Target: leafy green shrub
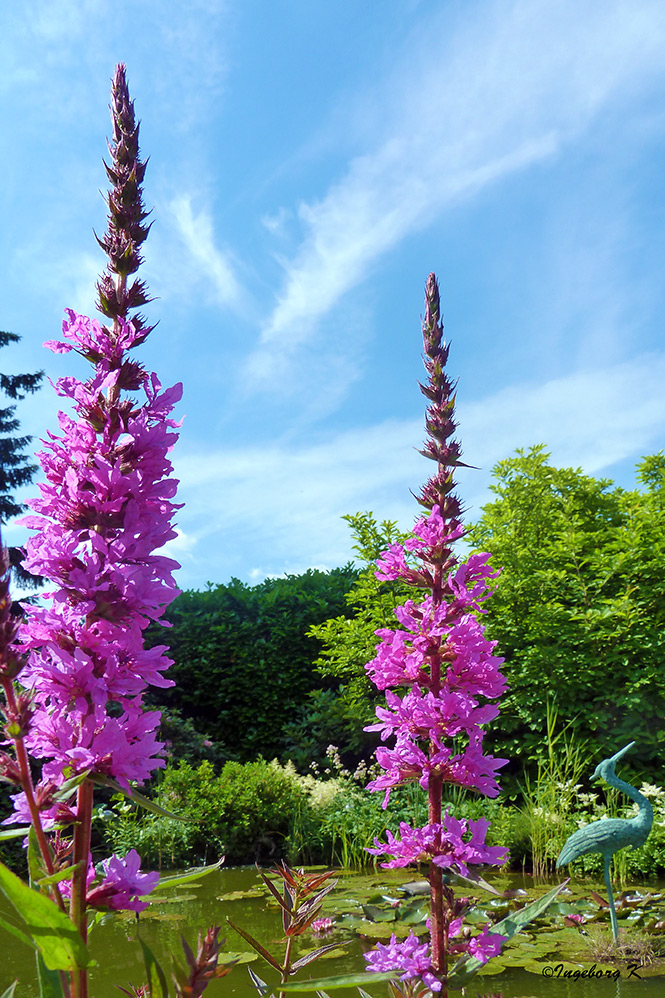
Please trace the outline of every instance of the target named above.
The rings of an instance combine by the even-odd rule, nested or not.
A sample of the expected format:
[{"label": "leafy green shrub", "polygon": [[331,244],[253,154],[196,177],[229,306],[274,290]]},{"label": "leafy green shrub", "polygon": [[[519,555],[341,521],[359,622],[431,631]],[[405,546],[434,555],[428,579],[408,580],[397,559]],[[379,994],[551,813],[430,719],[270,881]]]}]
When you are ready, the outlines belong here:
[{"label": "leafy green shrub", "polygon": [[305,795],[294,774],[276,764],[259,760],[251,763],[227,762],[217,777],[211,762],[205,761],[196,767],[186,762],[167,767],[155,794],[155,802],[168,811],[183,817],[184,821],[138,813],[134,806],[123,803],[115,806],[115,815],[107,820],[106,836],[111,848],[121,853],[135,847],[141,854],[147,866],[175,866],[213,860],[224,853],[230,864],[262,860],[274,860],[284,855],[294,815],[302,805]]},{"label": "leafy green shrub", "polygon": [[591,747],[590,755],[607,758],[628,741],[637,741],[633,761],[656,780],[664,779],[663,757],[665,694],[665,456],[661,453],[641,460],[636,478],[647,491],[625,491],[608,480],[585,476],[580,469],[553,467],[543,446],[535,446],[495,465],[492,502],[482,507],[482,516],[466,535],[475,550],[492,552],[492,565],[503,568],[485,618],[488,636],[497,641],[510,691],[503,699],[500,721],[488,732],[487,745],[494,753],[512,760],[501,778],[504,788],[546,759],[547,731],[546,702],[555,703],[561,716],[569,719],[573,736]]},{"label": "leafy green shrub", "polygon": [[[181,821],[149,814],[118,796],[112,812],[100,808],[98,816],[104,820],[107,845],[122,856],[135,847],[149,866],[161,868],[212,862],[225,853],[228,864],[258,861],[265,863],[285,858],[292,864],[326,863],[346,867],[372,866],[376,859],[365,849],[388,828],[395,834],[402,820],[415,827],[427,823],[427,796],[416,783],[394,789],[387,810],[382,809],[383,793],[367,793],[365,786],[374,773],[361,763],[354,774],[344,769],[336,748],[329,746],[327,771],[302,777],[290,762],[283,766],[276,762],[226,763],[218,776],[208,760],[197,766],[185,762],[166,768],[154,798],[161,806],[188,819]],[[489,820],[488,845],[508,847],[510,868],[527,868],[541,873],[551,869],[566,838],[580,826],[607,816],[630,817],[633,806],[607,792],[608,804],[603,803],[597,793],[585,793],[581,783],[577,783],[579,760],[573,749],[550,765],[541,766],[539,779],[520,806],[505,798],[490,799],[465,791],[453,791],[444,805],[457,818]],[[614,878],[621,882],[665,873],[665,790],[644,783],[641,790],[652,799],[655,815],[652,831],[646,843],[637,850],[623,850],[615,856]],[[574,875],[602,876],[602,860],[599,854],[581,856],[573,865]]]}]

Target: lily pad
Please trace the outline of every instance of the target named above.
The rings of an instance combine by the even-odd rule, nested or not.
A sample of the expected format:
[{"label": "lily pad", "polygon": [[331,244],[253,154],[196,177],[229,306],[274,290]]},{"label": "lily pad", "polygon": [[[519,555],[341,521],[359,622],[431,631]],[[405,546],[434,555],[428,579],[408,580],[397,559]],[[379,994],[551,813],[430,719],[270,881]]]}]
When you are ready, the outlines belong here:
[{"label": "lily pad", "polygon": [[399,919],[403,924],[414,925],[424,923],[429,915],[429,908],[425,907],[417,907],[400,914]]},{"label": "lily pad", "polygon": [[217,897],[218,900],[223,901],[232,901],[251,898],[259,898],[264,896],[265,892],[258,888],[252,888],[242,891],[234,891]]},{"label": "lily pad", "polygon": [[389,939],[393,933],[399,939],[403,939],[410,935],[412,927],[401,922],[383,923],[374,923],[364,922],[362,926],[356,930],[358,934],[367,939],[375,941]]},{"label": "lily pad", "polygon": [[490,960],[485,964],[483,966],[479,972],[483,976],[495,976],[501,974],[507,969],[507,965],[503,958],[496,957]]},{"label": "lily pad", "polygon": [[169,897],[164,897],[156,896],[154,897],[148,896],[150,903],[158,905],[185,902],[193,900],[198,900],[198,896],[194,894],[189,894],[185,895],[180,895]]},{"label": "lily pad", "polygon": [[368,920],[372,922],[394,922],[396,918],[396,910],[391,908],[387,909],[372,905],[366,904],[368,905],[362,905],[363,912]]},{"label": "lily pad", "polygon": [[402,888],[408,895],[429,895],[430,891],[430,885],[428,880],[418,880],[405,883]]},{"label": "lily pad", "polygon": [[240,952],[230,951],[225,951],[219,953],[219,964],[221,965],[233,962],[240,965],[253,962],[259,958],[257,953],[252,951],[244,951]]},{"label": "lily pad", "polygon": [[150,908],[149,908],[141,913],[141,919],[150,919],[156,921],[183,921],[186,917],[184,914],[171,912],[160,912]]}]

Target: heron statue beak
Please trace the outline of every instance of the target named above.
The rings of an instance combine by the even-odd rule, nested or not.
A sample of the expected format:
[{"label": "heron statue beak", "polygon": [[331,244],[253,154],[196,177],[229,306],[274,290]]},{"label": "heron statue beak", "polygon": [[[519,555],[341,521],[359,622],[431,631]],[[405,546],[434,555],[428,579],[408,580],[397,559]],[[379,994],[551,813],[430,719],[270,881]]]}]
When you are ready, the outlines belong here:
[{"label": "heron statue beak", "polygon": [[606,773],[609,771],[614,773],[616,763],[634,746],[635,742],[634,740],[609,758],[600,762],[597,766],[591,778],[592,781],[606,779]]},{"label": "heron statue beak", "polygon": [[635,741],[631,741],[630,743],[620,750],[613,756],[607,761],[615,764],[619,759],[635,745]]}]

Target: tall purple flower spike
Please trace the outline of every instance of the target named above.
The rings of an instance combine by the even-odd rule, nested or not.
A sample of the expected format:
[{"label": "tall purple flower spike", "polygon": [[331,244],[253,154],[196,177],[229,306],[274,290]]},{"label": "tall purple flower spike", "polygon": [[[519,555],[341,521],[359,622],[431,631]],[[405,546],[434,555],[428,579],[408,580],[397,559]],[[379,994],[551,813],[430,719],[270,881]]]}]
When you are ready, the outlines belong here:
[{"label": "tall purple flower spike", "polygon": [[[400,628],[378,630],[377,656],[365,666],[374,685],[386,691],[387,708],[377,708],[378,723],[368,726],[393,745],[377,749],[377,761],[384,771],[367,789],[385,792],[384,808],[394,787],[415,780],[428,791],[429,821],[424,828],[414,829],[402,822],[398,837],[389,833],[386,845],[377,841],[371,853],[390,857],[382,866],[393,867],[426,861],[430,863],[430,952],[417,944],[415,937],[400,944],[393,936],[390,945],[367,957],[371,969],[401,969],[405,980],[418,975],[431,990],[445,990],[448,952],[472,952],[483,961],[496,952],[502,938],[485,933],[466,943],[448,941],[458,934],[467,902],[455,901],[451,890],[443,885],[442,870],[446,868],[468,877],[471,863],[502,864],[508,850],[484,845],[488,822],[465,822],[442,810],[442,791],[446,782],[494,797],[499,793],[496,771],[507,762],[482,753],[483,725],[498,716],[497,706],[484,702],[499,697],[507,688],[500,669],[503,660],[493,654],[495,643],[487,639],[475,614],[482,613],[496,572],[490,567],[488,554],[473,555],[460,565],[452,546],[464,534],[461,505],[455,491],[454,469],[463,465],[454,417],[455,387],[444,371],[450,349],[443,339],[439,293],[435,276],[431,273],[426,284],[426,309],[423,324],[424,363],[429,378],[421,388],[428,401],[426,416],[427,439],[420,453],[436,462],[437,468],[417,498],[429,512],[415,524],[411,537],[403,544],[394,544],[377,560],[377,579],[406,581],[420,596],[395,610]],[[408,687],[403,697],[389,688]]]},{"label": "tall purple flower spike", "polygon": [[[163,674],[170,664],[165,647],[144,648],[143,630],[159,618],[178,593],[172,573],[180,565],[159,551],[177,535],[172,525],[177,484],[168,455],[177,438],[178,425],[170,414],[182,395],[182,385],[163,390],[157,375],[147,373],[129,354],[152,330],[132,311],[149,301],[143,281],[129,280],[141,264],[141,246],[148,233],[141,189],[146,165],[139,158],[138,131],[122,65],[113,78],[111,164],[105,167],[113,186],[108,195],[109,218],[106,236],[98,240],[109,260],[98,286],[100,310],[113,322],[108,327],[67,309],[62,340],[44,344],[57,353],[77,352],[93,366],[88,381],[66,376],[55,382],[55,391],[73,404],[73,414],[59,413],[60,434],[48,433],[39,457],[46,479],[23,522],[38,532],[28,541],[26,567],[51,581],[48,605],[26,607],[26,619],[19,636],[21,651],[29,655],[20,680],[32,695],[33,718],[24,740],[32,756],[42,761],[42,774],[35,790],[45,828],[75,822],[74,850],[80,861],[89,848],[80,836],[92,805],[92,778],[107,778],[128,790],[131,782],[143,782],[164,763],[157,734],[160,713],[143,709],[145,687],[173,685]],[[131,876],[123,878],[120,861],[109,860],[102,884],[88,884],[84,867],[72,887],[73,898],[89,889],[91,903],[103,896],[107,906],[136,908],[128,882],[147,884],[138,871],[138,857],[132,857]],[[83,777],[76,811],[55,796],[67,779]],[[84,935],[86,897],[73,904],[73,918]],[[15,796],[15,821],[28,816],[25,794]]]}]

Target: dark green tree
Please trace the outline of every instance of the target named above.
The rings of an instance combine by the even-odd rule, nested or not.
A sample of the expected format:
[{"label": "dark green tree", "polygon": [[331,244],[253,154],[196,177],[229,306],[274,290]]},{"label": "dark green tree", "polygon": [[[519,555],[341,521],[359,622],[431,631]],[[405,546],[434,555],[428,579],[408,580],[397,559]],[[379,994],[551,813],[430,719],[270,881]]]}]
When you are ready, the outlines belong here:
[{"label": "dark green tree", "polygon": [[557,709],[559,718],[570,723],[570,733],[589,743],[589,754],[611,754],[631,740],[636,739],[636,760],[650,780],[662,778],[665,729],[665,519],[663,506],[665,461],[661,455],[644,458],[637,474],[646,491],[624,491],[609,480],[589,477],[579,469],[553,467],[543,446],[537,446],[499,463],[493,470],[495,499],[483,507],[481,518],[467,535],[475,549],[491,551],[493,565],[503,568],[494,597],[487,604],[487,634],[499,643],[509,687],[493,737],[496,749],[513,760],[513,772],[545,756],[547,703]]},{"label": "dark green tree", "polygon": [[156,626],[150,630],[150,642],[168,645],[174,664],[168,675],[177,683],[175,689],[157,690],[151,695],[154,704],[176,710],[214,743],[216,757],[247,761],[261,755],[267,759],[288,757],[289,737],[284,728],[291,722],[301,719],[308,706],[308,694],[322,684],[312,665],[320,650],[320,642],[306,633],[311,626],[343,611],[346,594],[358,574],[351,565],[328,572],[309,570],[303,574],[270,579],[251,587],[234,578],[226,585],[209,586],[205,592],[191,591],[181,593],[164,615],[172,626],[168,631]]},{"label": "dark green tree", "polygon": [[[0,525],[26,510],[26,506],[15,499],[16,490],[32,481],[38,468],[24,452],[33,437],[16,435],[21,423],[15,416],[16,405],[0,408]],[[36,392],[40,387],[44,371],[31,374],[8,375],[0,373],[0,389],[10,401],[21,401],[27,394]],[[9,555],[16,582],[23,587],[34,587],[40,581],[21,568],[22,551],[17,548],[9,548]],[[0,331],[0,348],[20,341],[20,336],[10,332]]]}]

